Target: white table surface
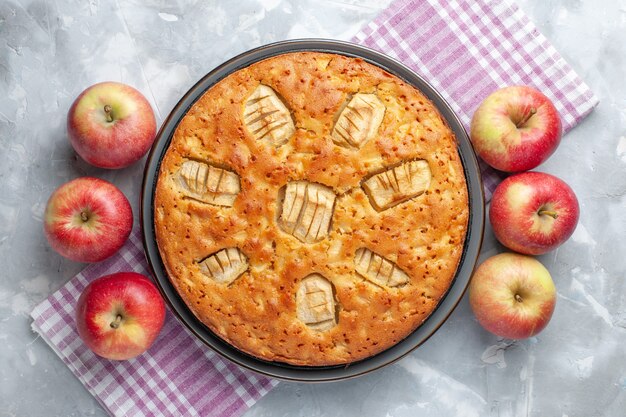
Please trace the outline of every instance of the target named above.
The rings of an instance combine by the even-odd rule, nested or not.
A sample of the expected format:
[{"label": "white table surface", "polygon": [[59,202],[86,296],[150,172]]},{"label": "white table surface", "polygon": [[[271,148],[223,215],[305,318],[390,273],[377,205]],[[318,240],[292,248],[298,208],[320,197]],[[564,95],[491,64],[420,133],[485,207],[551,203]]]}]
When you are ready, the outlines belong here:
[{"label": "white table surface", "polygon": [[[65,117],[70,104],[81,90],[98,81],[117,80],[130,84],[145,92],[161,122],[179,98],[200,77],[227,58],[264,43],[297,37],[327,37],[347,40],[389,2],[372,0],[240,1],[91,1],[0,0],[0,305],[0,416],[98,416],[107,414],[49,348],[31,332],[29,314],[33,306],[55,291],[84,266],[61,258],[49,248],[42,233],[42,215],[47,198],[58,185],[87,173],[113,181],[128,195],[137,214],[142,162],[118,172],[92,168],[75,156],[66,138]],[[551,272],[558,290],[557,307],[550,325],[539,336],[520,342],[503,341],[479,328],[465,299],[442,328],[424,346],[396,364],[357,380],[321,385],[282,383],[247,412],[246,416],[494,416],[621,417],[626,415],[626,116],[626,0],[520,0],[522,8],[602,100],[590,117],[565,137],[557,153],[539,169],[560,176],[575,189],[581,204],[581,219],[573,238],[559,249],[539,258]],[[487,228],[482,257],[501,250]]]}]

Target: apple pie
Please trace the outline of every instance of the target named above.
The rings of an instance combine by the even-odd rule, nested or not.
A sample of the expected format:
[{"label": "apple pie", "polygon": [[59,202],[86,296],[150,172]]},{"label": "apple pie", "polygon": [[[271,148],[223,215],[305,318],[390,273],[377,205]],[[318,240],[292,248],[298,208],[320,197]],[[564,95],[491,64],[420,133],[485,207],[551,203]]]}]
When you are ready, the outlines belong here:
[{"label": "apple pie", "polygon": [[263,360],[308,366],[345,364],[372,356],[400,342],[425,321],[451,286],[463,251],[469,215],[467,186],[455,137],[434,104],[416,88],[376,66],[357,58],[319,52],[296,52],[269,58],[234,72],[208,89],[183,117],[162,160],[156,186],[154,218],[158,247],[169,278],[188,307],[207,328],[238,349]]}]

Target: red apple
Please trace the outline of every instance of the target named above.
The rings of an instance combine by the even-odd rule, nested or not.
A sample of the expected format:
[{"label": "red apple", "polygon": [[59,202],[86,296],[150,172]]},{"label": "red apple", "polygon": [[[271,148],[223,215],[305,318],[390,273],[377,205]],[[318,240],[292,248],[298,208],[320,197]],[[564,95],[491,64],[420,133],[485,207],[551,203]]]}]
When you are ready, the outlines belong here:
[{"label": "red apple", "polygon": [[103,82],[89,87],[79,95],[70,108],[67,119],[67,128],[70,141],[76,152],[87,162],[98,167],[114,169],[125,167],[140,159],[150,148],[155,138],[156,124],[154,114],[150,105],[144,96],[134,88],[127,85],[115,82]]},{"label": "red apple", "polygon": [[526,172],[509,177],[499,184],[493,195],[489,212],[491,224],[496,238],[505,246],[511,250],[525,254],[534,255],[543,254],[556,248],[566,241],[572,234],[576,228],[579,217],[579,205],[573,190],[564,182],[553,175],[537,172]]},{"label": "red apple", "polygon": [[483,101],[474,114],[471,123],[470,135],[473,146],[478,155],[489,165],[499,170],[509,172],[518,172],[533,169],[547,159],[555,150],[560,142],[562,131],[560,116],[552,102],[541,92],[529,86],[511,86],[495,91]]},{"label": "red apple", "polygon": [[115,253],[126,241],[131,231],[133,220],[132,209],[127,199],[119,189],[109,182],[94,177],[82,177],[66,183],[53,192],[49,199],[45,210],[44,221],[44,232],[52,248],[65,257],[78,262],[98,262],[107,258]]},{"label": "red apple", "polygon": [[503,338],[516,339],[524,339],[535,335],[545,328],[553,313],[556,301],[556,290],[548,270],[537,260],[528,256],[511,253],[502,253],[488,259],[478,267],[471,280],[469,291],[469,297],[470,305],[480,324],[487,330]]},{"label": "red apple", "polygon": [[105,358],[116,360],[125,360],[138,356],[150,347],[162,329],[165,316],[165,306],[160,294],[154,284],[146,276],[132,272],[122,272],[101,277],[91,282],[83,291],[78,301],[76,309],[76,320],[78,333],[83,341],[94,353]]}]

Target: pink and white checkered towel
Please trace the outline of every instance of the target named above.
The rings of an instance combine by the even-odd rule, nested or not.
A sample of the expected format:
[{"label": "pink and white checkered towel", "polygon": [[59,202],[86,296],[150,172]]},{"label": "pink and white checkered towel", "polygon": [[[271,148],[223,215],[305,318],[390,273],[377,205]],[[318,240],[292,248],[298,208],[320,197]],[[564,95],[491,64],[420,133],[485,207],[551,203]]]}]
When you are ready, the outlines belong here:
[{"label": "pink and white checkered towel", "polygon": [[[372,47],[400,60],[428,79],[444,96],[467,126],[472,113],[483,98],[501,86],[516,84],[534,85],[553,99],[562,116],[566,132],[575,125],[598,104],[593,94],[522,12],[508,0],[398,0],[354,37],[354,41]],[[122,362],[113,362],[98,357],[86,348],[77,335],[74,319],[75,304],[81,292],[90,281],[105,274],[122,271],[148,272],[139,231],[135,230],[124,247],[109,260],[88,267],[34,309],[32,326],[112,416],[239,416],[272,388],[277,382],[243,370],[222,358],[199,342],[169,312],[162,332],[149,351],[135,359]],[[485,169],[483,177],[488,197],[500,178],[498,173]]]},{"label": "pink and white checkered towel", "polygon": [[[598,104],[598,100],[590,89],[579,77],[516,4],[508,0],[397,0],[355,36],[352,41],[373,48],[401,61],[429,81],[443,96],[460,118],[468,131],[472,114],[484,98],[499,88],[510,85],[532,85],[551,98],[561,115],[564,132],[571,130]],[[485,196],[489,200],[493,191],[504,175],[482,164],[482,168]]]},{"label": "pink and white checkered towel", "polygon": [[133,271],[150,276],[144,252],[139,229],[135,229],[124,247],[113,257],[85,269],[34,309],[31,315],[33,319],[32,328],[47,342],[104,408],[113,416],[239,416],[271,389],[278,382],[242,369],[207,348],[182,326],[172,314],[168,312],[163,329],[155,342],[149,350],[135,359],[124,361],[111,361],[98,357],[84,345],[78,335],[75,324],[75,305],[82,291],[90,281],[107,274],[122,271]]}]

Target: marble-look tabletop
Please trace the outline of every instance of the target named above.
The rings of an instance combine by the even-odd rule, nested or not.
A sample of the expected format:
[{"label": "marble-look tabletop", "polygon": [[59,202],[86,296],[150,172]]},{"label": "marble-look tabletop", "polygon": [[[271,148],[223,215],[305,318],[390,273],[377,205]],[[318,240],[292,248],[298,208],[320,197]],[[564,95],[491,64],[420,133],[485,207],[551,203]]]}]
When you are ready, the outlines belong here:
[{"label": "marble-look tabletop", "polygon": [[[47,345],[32,332],[28,315],[33,307],[85,266],[63,259],[49,248],[42,233],[42,215],[48,195],[60,184],[82,175],[94,175],[114,182],[128,195],[137,214],[142,162],[117,172],[92,168],[75,156],[66,138],[65,117],[71,103],[81,90],[98,81],[115,80],[131,84],[146,94],[161,122],[184,92],[217,64],[252,47],[283,39],[306,37],[348,38],[386,6],[388,0],[183,1],[151,0],[118,1],[0,0],[0,296],[0,416],[96,416],[107,415]],[[443,327],[424,345],[398,363],[366,376],[345,382],[316,385],[282,383],[247,412],[246,416],[496,416],[621,417],[626,415],[626,76],[626,0],[522,0],[518,3],[601,99],[599,107],[579,126],[567,135],[554,156],[539,168],[562,178],[575,189],[581,204],[581,220],[573,237],[559,249],[539,258],[553,274],[558,291],[557,309],[548,327],[536,337],[516,342],[502,340],[481,329],[470,311],[466,297]],[[501,250],[487,227],[482,258]]]}]

